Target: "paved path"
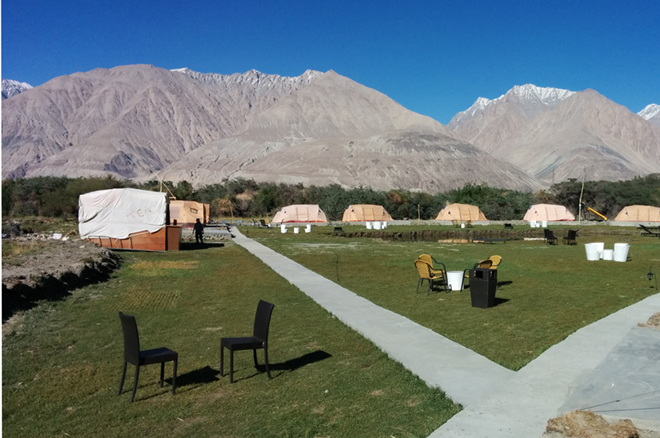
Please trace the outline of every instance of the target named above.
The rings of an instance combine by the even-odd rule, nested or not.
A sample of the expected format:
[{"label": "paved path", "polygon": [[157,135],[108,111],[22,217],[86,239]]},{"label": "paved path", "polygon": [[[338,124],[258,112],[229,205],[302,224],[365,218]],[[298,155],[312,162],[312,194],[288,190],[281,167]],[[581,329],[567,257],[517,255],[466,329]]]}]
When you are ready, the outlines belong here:
[{"label": "paved path", "polygon": [[[346,324],[360,333],[431,386],[440,388],[453,400],[463,405],[464,409],[432,434],[428,438],[482,438],[486,437],[537,438],[543,433],[548,419],[555,417],[569,397],[591,373],[626,336],[637,323],[646,321],[653,313],[660,311],[660,294],[650,297],[575,332],[564,341],[550,348],[518,372],[505,369],[480,355],[402,316],[382,308],[241,234],[234,228],[235,242],[244,247]],[[659,383],[653,391],[660,391],[660,376],[655,379]]]},{"label": "paved path", "polygon": [[232,228],[232,233],[236,236],[234,241],[245,248],[347,325],[361,334],[426,382],[430,387],[439,387],[453,400],[465,406],[473,405],[494,388],[497,382],[505,381],[514,376],[515,373],[460,345],[400,315],[378,306],[280,254],[242,235],[236,228]]}]

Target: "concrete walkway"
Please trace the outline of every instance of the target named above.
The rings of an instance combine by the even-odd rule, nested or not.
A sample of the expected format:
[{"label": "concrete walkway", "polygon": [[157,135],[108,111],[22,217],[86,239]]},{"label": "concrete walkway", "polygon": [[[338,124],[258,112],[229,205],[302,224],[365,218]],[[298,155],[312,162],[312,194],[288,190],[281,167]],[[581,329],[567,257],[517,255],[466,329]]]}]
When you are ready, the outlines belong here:
[{"label": "concrete walkway", "polygon": [[236,236],[234,241],[245,248],[347,325],[371,341],[392,358],[425,381],[429,386],[441,388],[452,400],[465,406],[472,406],[493,390],[497,383],[510,379],[515,373],[460,345],[400,315],[378,306],[280,254],[242,235],[235,227],[230,231]]},{"label": "concrete walkway", "polygon": [[[624,340],[633,327],[660,310],[660,294],[648,298],[577,331],[562,342],[550,348],[518,372],[514,372],[498,365],[478,354],[402,316],[382,308],[241,234],[234,228],[235,242],[244,247],[346,324],[364,336],[431,386],[440,388],[453,400],[463,405],[464,409],[432,434],[429,438],[540,437],[549,419],[558,415],[562,407],[614,348]],[[646,387],[646,393],[657,394],[660,389],[660,373],[649,379],[647,375],[641,380],[657,382],[655,387]],[[653,397],[647,398],[647,405],[635,407],[653,415]],[[615,399],[618,394],[610,392],[607,397]],[[654,427],[649,422],[640,427]],[[648,375],[649,365],[642,369]],[[631,395],[621,388],[625,396]]]}]

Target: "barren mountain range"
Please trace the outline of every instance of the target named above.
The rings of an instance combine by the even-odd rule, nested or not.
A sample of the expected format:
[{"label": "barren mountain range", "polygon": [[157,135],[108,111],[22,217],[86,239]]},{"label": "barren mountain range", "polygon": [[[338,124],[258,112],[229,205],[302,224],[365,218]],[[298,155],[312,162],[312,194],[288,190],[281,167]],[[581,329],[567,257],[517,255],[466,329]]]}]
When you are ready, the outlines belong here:
[{"label": "barren mountain range", "polygon": [[536,190],[549,182],[550,168],[558,181],[567,177],[580,177],[586,169],[588,179],[619,179],[660,171],[660,128],[590,90],[576,93],[524,85],[495,100],[479,99],[471,109],[457,115],[447,127],[432,119],[407,110],[384,95],[333,72],[308,71],[297,77],[284,77],[252,71],[234,75],[202,74],[184,68],[170,71],[146,65],[132,65],[62,76],[2,101],[2,178],[48,175],[86,176],[112,174],[120,178],[186,180],[198,186],[238,177],[267,181],[323,185],[337,183],[349,188],[362,185],[378,189],[405,188],[434,192],[460,187],[469,182],[522,190]]},{"label": "barren mountain range", "polygon": [[526,85],[515,87],[500,98],[491,101],[481,98],[469,109],[456,115],[448,125],[460,138],[477,146],[497,157],[514,164],[547,184],[571,178],[581,179],[584,175],[590,180],[618,180],[660,171],[660,129],[642,117],[615,103],[593,90],[578,92]]}]

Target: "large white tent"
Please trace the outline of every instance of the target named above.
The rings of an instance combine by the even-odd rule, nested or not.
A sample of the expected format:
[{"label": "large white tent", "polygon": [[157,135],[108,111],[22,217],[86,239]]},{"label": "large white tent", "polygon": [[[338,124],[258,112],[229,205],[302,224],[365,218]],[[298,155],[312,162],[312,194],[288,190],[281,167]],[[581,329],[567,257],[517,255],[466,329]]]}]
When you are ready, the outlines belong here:
[{"label": "large white tent", "polygon": [[363,204],[354,204],[348,206],[343,215],[342,222],[379,221],[391,221],[392,218],[385,208],[379,205]]},{"label": "large white tent", "polygon": [[527,221],[575,221],[575,216],[565,207],[560,205],[546,204],[537,204],[531,206],[526,213],[522,220]]},{"label": "large white tent", "polygon": [[641,205],[631,205],[623,208],[613,221],[636,222],[660,222],[660,207]]},{"label": "large white tent", "polygon": [[168,198],[166,193],[147,191],[127,188],[125,189],[113,189],[96,191],[80,195],[78,216],[80,237],[84,239],[96,237],[119,239],[127,239],[132,233],[143,232],[155,233],[166,226],[166,220],[168,204]]},{"label": "large white tent", "polygon": [[300,204],[296,205],[289,205],[282,208],[278,211],[271,222],[276,224],[287,223],[327,222],[327,217],[317,204]]},{"label": "large white tent", "polygon": [[479,208],[478,206],[466,204],[453,203],[446,206],[440,211],[435,220],[444,221],[488,221],[484,214]]}]

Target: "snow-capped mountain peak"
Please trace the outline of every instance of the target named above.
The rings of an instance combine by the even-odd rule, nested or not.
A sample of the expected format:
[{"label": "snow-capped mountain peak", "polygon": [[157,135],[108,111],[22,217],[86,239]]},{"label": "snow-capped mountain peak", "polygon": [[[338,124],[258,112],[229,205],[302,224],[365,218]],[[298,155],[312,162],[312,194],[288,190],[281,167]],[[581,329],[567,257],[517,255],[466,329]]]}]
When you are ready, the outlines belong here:
[{"label": "snow-capped mountain peak", "polygon": [[495,99],[491,100],[480,96],[471,107],[464,111],[457,113],[447,126],[454,127],[462,121],[473,118],[490,106],[502,102],[514,102],[522,107],[531,117],[546,108],[551,107],[562,101],[576,92],[568,90],[548,87],[539,87],[532,84],[526,84],[520,86],[516,85],[506,93]]},{"label": "snow-capped mountain peak", "polygon": [[657,116],[660,116],[660,105],[656,104],[650,104],[647,106],[637,114],[646,120],[648,120]]},{"label": "snow-capped mountain peak", "polygon": [[33,88],[30,84],[13,80],[7,79],[2,79],[2,99],[5,99],[21,93],[26,90]]}]

